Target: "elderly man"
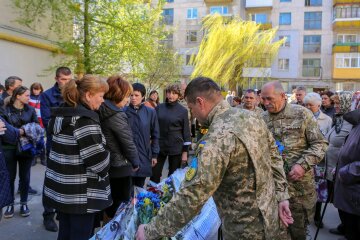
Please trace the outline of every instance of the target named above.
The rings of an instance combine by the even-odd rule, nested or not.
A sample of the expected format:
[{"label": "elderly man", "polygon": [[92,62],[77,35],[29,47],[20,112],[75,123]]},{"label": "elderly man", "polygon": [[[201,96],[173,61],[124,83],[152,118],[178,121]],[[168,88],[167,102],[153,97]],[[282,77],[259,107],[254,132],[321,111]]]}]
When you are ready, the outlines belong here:
[{"label": "elderly man", "polygon": [[313,166],[319,163],[323,158],[327,147],[327,143],[319,129],[317,122],[310,111],[300,105],[287,104],[283,87],[279,82],[271,82],[263,85],[261,96],[264,104],[267,110],[263,115],[265,121],[277,142],[277,145],[283,147],[284,168],[289,182],[290,206],[294,219],[294,224],[289,227],[291,238],[294,240],[306,240],[306,228],[308,223],[313,219],[315,204],[317,199],[313,174]]},{"label": "elderly man", "polygon": [[137,234],[137,240],[150,239],[158,239],[163,236],[173,236],[194,217],[198,214],[202,207],[209,198],[213,196],[222,220],[222,229],[225,239],[229,240],[234,239],[262,239],[283,239],[279,236],[280,220],[287,226],[293,222],[288,206],[287,184],[283,167],[283,162],[277,151],[275,143],[263,120],[258,115],[248,111],[242,111],[236,108],[231,108],[227,102],[223,100],[219,86],[209,78],[200,77],[191,81],[185,92],[185,98],[192,113],[204,126],[208,127],[208,131],[201,139],[195,150],[196,156],[192,159],[191,166],[180,189],[165,207],[161,209],[156,217],[148,225],[140,225]]},{"label": "elderly man", "polygon": [[245,93],[243,100],[244,103],[240,105],[239,104],[239,108],[245,109],[251,111],[253,111],[260,114],[264,111],[261,108],[257,107],[257,105],[258,101],[256,92],[252,89],[248,89]]}]

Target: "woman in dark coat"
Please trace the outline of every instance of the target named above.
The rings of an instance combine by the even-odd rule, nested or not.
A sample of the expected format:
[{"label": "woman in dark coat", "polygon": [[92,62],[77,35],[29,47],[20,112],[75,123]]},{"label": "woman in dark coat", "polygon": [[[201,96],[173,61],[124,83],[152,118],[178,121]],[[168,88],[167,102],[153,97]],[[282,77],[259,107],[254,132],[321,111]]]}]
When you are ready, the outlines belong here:
[{"label": "woman in dark coat", "polygon": [[169,164],[169,171],[168,175],[170,175],[177,169],[181,167],[181,164],[187,162],[189,146],[191,145],[191,137],[189,125],[188,110],[179,103],[179,99],[181,95],[181,88],[177,83],[166,87],[166,97],[167,101],[156,108],[157,115],[159,123],[160,133],[159,143],[160,147],[160,152],[158,156],[157,163],[153,169],[153,175],[150,179],[156,183],[160,182],[161,175],[166,158],[168,158]]},{"label": "woman in dark coat", "polygon": [[[12,198],[10,186],[10,179],[3,152],[2,146],[2,142],[5,142],[9,144],[15,145],[17,142],[20,135],[20,131],[20,130],[13,127],[9,124],[2,118],[0,116],[0,187],[1,185],[0,192],[0,221],[2,217],[2,208],[8,205],[12,202]],[[21,131],[22,135],[24,131]]]},{"label": "woman in dark coat", "polygon": [[[27,151],[20,153],[16,142],[15,144],[4,144],[3,147],[6,163],[10,176],[12,202],[7,208],[4,214],[4,218],[11,218],[14,214],[14,185],[17,173],[17,165],[19,165],[19,179],[21,183],[20,186],[20,216],[26,217],[30,215],[30,211],[27,204],[30,179],[31,164],[33,159],[33,157],[29,151]],[[25,86],[20,86],[14,90],[9,103],[5,106],[3,118],[14,127],[20,129],[26,124],[31,123],[38,123],[38,119],[34,108],[28,105],[30,98],[30,92]]]},{"label": "woman in dark coat", "polygon": [[106,148],[110,153],[110,171],[109,169],[111,193],[113,200],[113,204],[105,210],[107,216],[113,218],[120,204],[123,202],[129,201],[131,197],[132,175],[134,171],[138,170],[139,164],[139,156],[133,138],[132,132],[126,114],[123,110],[123,108],[127,103],[132,90],[131,84],[120,76],[112,76],[107,81],[109,85],[109,90],[105,96],[105,101],[99,110],[101,125],[106,141],[107,141]]},{"label": "woman in dark coat", "polygon": [[49,132],[52,136],[52,143],[46,170],[45,177],[43,195],[43,205],[56,209],[59,222],[59,227],[58,240],[67,240],[71,239],[82,240],[88,239],[92,236],[96,214],[108,207],[112,202],[111,198],[108,172],[109,168],[109,153],[105,149],[105,139],[101,130],[99,118],[95,111],[99,108],[103,101],[103,96],[108,90],[108,86],[106,82],[95,76],[89,75],[85,75],[81,80],[70,80],[62,89],[62,93],[65,103],[61,106],[52,110],[52,117],[48,125]]},{"label": "woman in dark coat", "polygon": [[360,161],[359,157],[360,153],[360,110],[356,110],[343,115],[344,119],[354,126],[339,153],[339,158],[337,166],[336,174],[334,198],[334,205],[340,210],[342,217],[342,221],[344,221],[345,229],[345,237],[349,240],[357,240],[360,236]]},{"label": "woman in dark coat", "polygon": [[133,83],[133,91],[130,97],[130,105],[126,109],[126,113],[129,119],[129,122],[133,133],[134,139],[137,149],[139,153],[140,165],[139,171],[135,172],[133,176],[133,184],[139,187],[143,187],[145,182],[146,177],[152,177],[152,167],[156,165],[157,161],[157,157],[159,152],[159,146],[158,142],[159,136],[159,129],[157,116],[155,110],[151,108],[146,106],[143,102],[146,92],[145,86],[139,83]]}]

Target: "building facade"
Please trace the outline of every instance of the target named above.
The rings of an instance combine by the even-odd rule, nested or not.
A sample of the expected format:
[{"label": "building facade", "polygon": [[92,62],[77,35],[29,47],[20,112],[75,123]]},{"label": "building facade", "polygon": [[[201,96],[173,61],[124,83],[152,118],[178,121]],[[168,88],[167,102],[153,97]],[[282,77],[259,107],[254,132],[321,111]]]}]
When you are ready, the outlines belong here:
[{"label": "building facade", "polygon": [[58,59],[53,56],[53,52],[59,51],[58,50],[53,43],[57,39],[56,35],[48,35],[48,26],[39,24],[36,30],[32,30],[17,23],[17,14],[18,14],[12,5],[11,0],[0,0],[0,50],[1,54],[0,61],[0,83],[4,85],[4,80],[10,76],[18,76],[23,79],[23,85],[29,87],[34,82],[40,82],[43,86],[46,89],[54,84],[54,71],[50,72],[45,70],[55,65]]},{"label": "building facade", "polygon": [[[279,80],[288,92],[300,85],[305,87],[310,91],[320,91],[325,89],[340,90],[356,90],[360,88],[360,0],[335,0],[331,1],[325,0],[167,0],[163,12],[165,23],[174,28],[174,32],[167,40],[169,45],[173,46],[184,59],[182,78],[188,80],[194,67],[190,65],[190,57],[197,52],[203,36],[201,29],[201,19],[208,14],[217,13],[227,17],[236,16],[262,24],[262,29],[267,29],[273,27],[279,27],[275,41],[286,37],[286,43],[280,48],[278,56],[266,71],[244,71],[243,77],[248,80],[243,88],[259,88],[268,80]],[[259,79],[255,82],[250,80],[255,77]],[[259,76],[259,72],[267,73],[263,76]]]}]

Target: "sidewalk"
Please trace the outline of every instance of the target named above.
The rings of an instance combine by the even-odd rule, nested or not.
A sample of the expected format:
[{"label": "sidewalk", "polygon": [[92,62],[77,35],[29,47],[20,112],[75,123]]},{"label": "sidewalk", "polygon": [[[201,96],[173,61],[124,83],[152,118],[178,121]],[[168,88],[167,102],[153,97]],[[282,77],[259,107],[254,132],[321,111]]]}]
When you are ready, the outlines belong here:
[{"label": "sidewalk", "polygon": [[[42,214],[43,211],[41,193],[35,196],[29,195],[29,207],[31,211],[31,216],[24,218],[19,215],[19,194],[16,195],[16,200],[14,217],[10,219],[3,219],[0,223],[0,239],[3,240],[57,240],[57,233],[49,232],[44,229],[42,221],[43,221]],[[328,232],[328,229],[336,227],[339,222],[337,211],[331,204],[328,207],[325,215],[324,228],[320,230],[318,240],[336,240],[340,238],[340,236],[333,235]],[[39,192],[41,192],[44,178],[45,167],[39,164],[38,164],[32,168],[31,177],[31,186]],[[309,228],[311,237],[309,235],[308,240],[313,239],[316,229],[313,225]],[[16,181],[15,190],[17,190],[17,179]]]}]

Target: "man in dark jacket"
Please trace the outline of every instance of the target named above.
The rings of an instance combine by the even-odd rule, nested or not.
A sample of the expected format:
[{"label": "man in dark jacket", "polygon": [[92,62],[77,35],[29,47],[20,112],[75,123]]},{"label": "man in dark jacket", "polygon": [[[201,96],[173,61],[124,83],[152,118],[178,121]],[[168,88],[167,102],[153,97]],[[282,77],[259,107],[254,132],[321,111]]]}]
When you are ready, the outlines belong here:
[{"label": "man in dark jacket", "polygon": [[[72,78],[72,74],[70,69],[66,67],[60,67],[56,70],[56,74],[55,78],[56,82],[54,86],[41,94],[40,99],[41,104],[40,109],[44,127],[45,127],[47,133],[46,150],[46,160],[49,156],[51,145],[51,136],[47,130],[48,123],[50,119],[51,115],[51,108],[58,107],[63,103],[63,99],[61,93],[61,88]],[[44,205],[44,214],[43,212],[44,221],[43,222],[46,230],[54,232],[58,232],[58,228],[54,220],[55,210]],[[46,165],[46,162],[42,162],[43,165]]]},{"label": "man in dark jacket", "polygon": [[128,116],[134,139],[135,144],[139,153],[140,165],[140,169],[132,175],[134,175],[133,180],[134,185],[139,187],[143,187],[145,182],[146,177],[152,177],[152,168],[156,165],[157,161],[157,157],[159,152],[159,128],[158,121],[155,110],[144,105],[143,103],[145,98],[146,92],[145,86],[140,83],[133,83],[133,91],[130,97],[130,104],[125,111]]},{"label": "man in dark jacket", "polygon": [[347,139],[344,144],[339,153],[339,159],[336,172],[334,199],[334,205],[338,208],[345,226],[345,235],[346,239],[351,240],[359,239],[360,233],[360,162],[359,158],[360,150],[360,109],[348,113],[343,116],[344,120],[354,125],[354,127],[349,134]]}]

